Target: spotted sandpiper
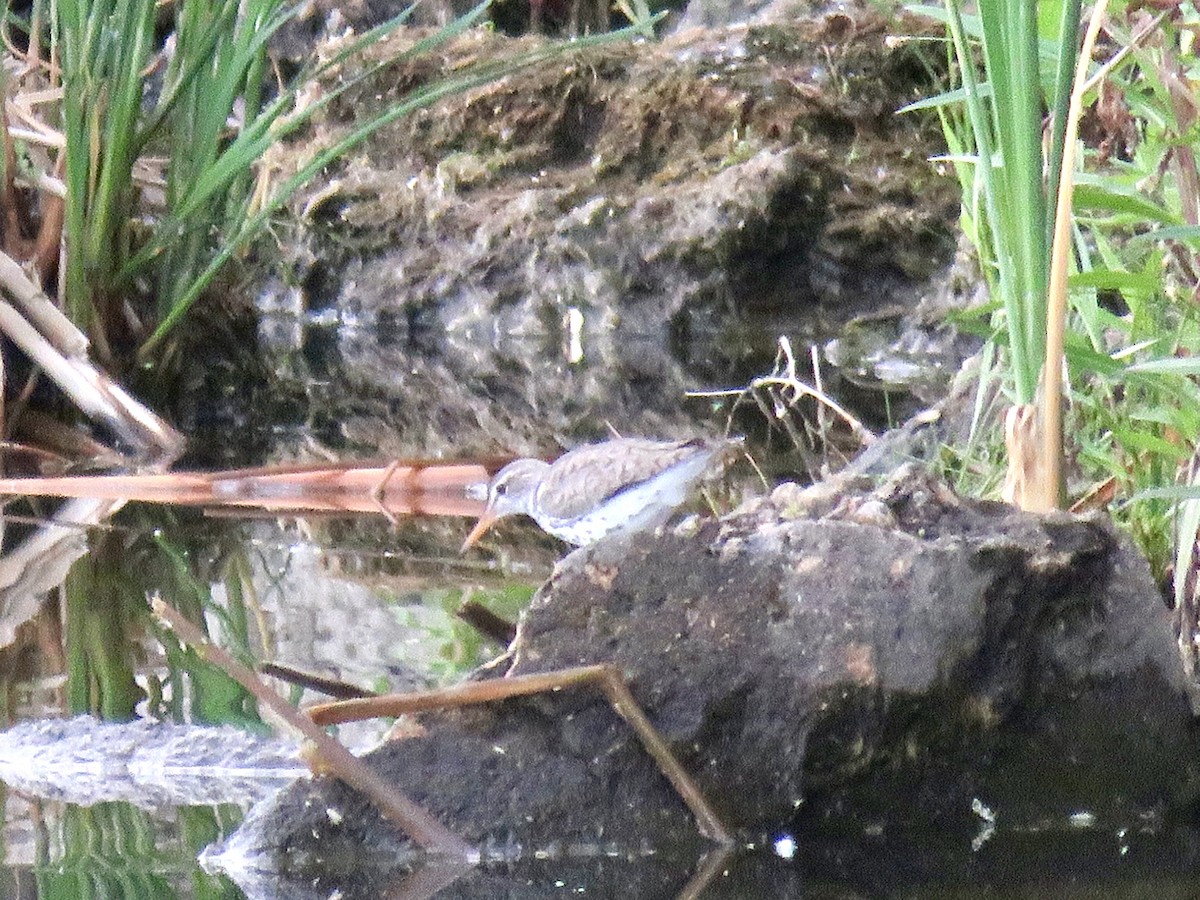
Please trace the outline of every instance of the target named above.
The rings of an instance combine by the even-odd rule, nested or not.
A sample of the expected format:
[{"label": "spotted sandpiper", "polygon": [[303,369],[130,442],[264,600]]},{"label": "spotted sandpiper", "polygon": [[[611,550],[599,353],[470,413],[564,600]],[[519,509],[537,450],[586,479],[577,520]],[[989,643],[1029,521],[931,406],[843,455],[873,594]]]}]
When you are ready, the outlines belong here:
[{"label": "spotted sandpiper", "polygon": [[688,498],[691,487],[716,464],[726,462],[731,450],[740,445],[740,440],[698,439],[680,442],[663,442],[637,438],[619,438],[571,450],[552,463],[527,458],[518,459],[503,467],[489,483],[486,509],[462,546],[465,552],[500,518],[517,513],[531,516],[543,530],[576,546],[593,543],[611,532],[648,530],[661,524]]}]

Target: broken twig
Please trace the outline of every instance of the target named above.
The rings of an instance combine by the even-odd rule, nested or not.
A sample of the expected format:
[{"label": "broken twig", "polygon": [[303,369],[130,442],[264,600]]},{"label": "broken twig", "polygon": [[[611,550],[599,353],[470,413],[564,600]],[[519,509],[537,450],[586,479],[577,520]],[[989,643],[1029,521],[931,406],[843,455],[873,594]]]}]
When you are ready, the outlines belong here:
[{"label": "broken twig", "polygon": [[341,744],[263,683],[256,674],[206,637],[199,628],[158,596],[152,600],[152,611],[202,657],[216,665],[236,680],[274,713],[298,730],[314,745],[322,760],[337,777],[370,798],[381,812],[427,851],[474,862],[479,859],[478,851],[437,821],[428,813]]},{"label": "broken twig", "polygon": [[381,716],[393,716],[439,708],[463,706],[553,691],[586,683],[596,683],[614,709],[634,730],[644,747],[694,815],[701,834],[719,844],[728,845],[734,840],[698,787],[634,699],[619,671],[607,663],[558,670],[554,672],[512,676],[479,682],[470,682],[438,690],[329,703],[312,707],[307,711],[315,723],[328,725]]}]

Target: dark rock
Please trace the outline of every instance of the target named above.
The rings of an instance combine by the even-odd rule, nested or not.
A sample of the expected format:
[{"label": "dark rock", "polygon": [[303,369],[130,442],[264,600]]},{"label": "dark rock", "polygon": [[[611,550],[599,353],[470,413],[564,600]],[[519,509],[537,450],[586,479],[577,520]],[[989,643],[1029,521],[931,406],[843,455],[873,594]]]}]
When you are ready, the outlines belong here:
[{"label": "dark rock", "polygon": [[[969,835],[989,808],[1009,824],[1065,829],[1080,810],[1107,827],[1151,827],[1189,797],[1196,773],[1192,720],[1170,622],[1145,562],[1105,518],[1028,514],[1003,504],[962,500],[936,481],[911,471],[874,490],[852,479],[803,490],[790,484],[718,521],[692,521],[664,533],[611,538],[564,558],[525,614],[507,662],[513,676],[605,661],[623,670],[637,699],[728,823],[749,839],[788,829],[905,828],[921,821]],[[584,689],[421,717],[428,735],[387,744],[372,755],[373,762],[447,825],[500,856],[548,847],[591,847],[634,856],[646,847],[699,846],[691,817],[624,724],[594,690]],[[334,781],[299,783],[254,817],[234,841],[240,849],[266,846],[271,866],[355,855],[364,846],[392,859],[406,846],[364,801]]]}]

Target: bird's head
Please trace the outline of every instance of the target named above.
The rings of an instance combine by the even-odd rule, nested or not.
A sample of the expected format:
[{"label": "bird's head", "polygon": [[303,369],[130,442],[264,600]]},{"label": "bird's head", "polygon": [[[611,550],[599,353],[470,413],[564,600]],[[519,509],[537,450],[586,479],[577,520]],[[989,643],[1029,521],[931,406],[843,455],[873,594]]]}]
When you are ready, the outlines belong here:
[{"label": "bird's head", "polygon": [[518,514],[530,515],[534,495],[549,466],[543,461],[531,459],[518,459],[502,468],[490,482],[484,511],[462,545],[462,552],[475,544],[497,520],[506,516]]}]

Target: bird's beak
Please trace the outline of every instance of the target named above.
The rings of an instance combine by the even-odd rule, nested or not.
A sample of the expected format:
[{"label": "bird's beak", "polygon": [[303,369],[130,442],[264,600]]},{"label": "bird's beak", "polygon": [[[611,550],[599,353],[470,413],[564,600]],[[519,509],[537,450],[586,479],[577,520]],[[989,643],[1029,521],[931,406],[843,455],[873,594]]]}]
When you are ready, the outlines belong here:
[{"label": "bird's beak", "polygon": [[491,527],[499,518],[490,508],[485,510],[473,528],[464,541],[460,549],[460,553],[464,553],[476,543]]}]

